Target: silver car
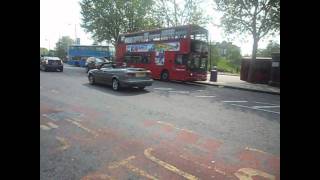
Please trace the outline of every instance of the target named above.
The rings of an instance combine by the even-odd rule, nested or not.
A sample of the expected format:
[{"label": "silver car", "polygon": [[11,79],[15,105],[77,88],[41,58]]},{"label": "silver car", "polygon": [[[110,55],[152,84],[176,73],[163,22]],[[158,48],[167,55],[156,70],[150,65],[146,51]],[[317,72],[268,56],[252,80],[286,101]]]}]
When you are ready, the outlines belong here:
[{"label": "silver car", "polygon": [[104,58],[90,57],[86,60],[85,67],[86,67],[87,73],[92,69],[96,69],[102,65],[104,63],[111,63],[110,61]]},{"label": "silver car", "polygon": [[137,87],[142,90],[143,89],[147,86],[151,86],[153,82],[153,80],[151,77],[151,72],[148,70],[141,68],[116,67],[114,64],[106,63],[101,65],[98,69],[93,69],[88,72],[88,79],[90,84],[93,84],[98,83],[103,84],[112,85],[112,89],[116,91],[120,89],[122,87]]}]

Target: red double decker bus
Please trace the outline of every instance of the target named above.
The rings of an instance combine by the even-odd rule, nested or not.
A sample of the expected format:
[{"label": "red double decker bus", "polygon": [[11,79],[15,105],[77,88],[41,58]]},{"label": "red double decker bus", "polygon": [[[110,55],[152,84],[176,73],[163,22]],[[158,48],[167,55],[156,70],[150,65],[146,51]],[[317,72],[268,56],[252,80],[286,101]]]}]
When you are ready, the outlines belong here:
[{"label": "red double decker bus", "polygon": [[119,64],[125,64],[131,67],[138,67],[145,68],[151,71],[153,79],[186,81],[193,81],[206,80],[207,76],[206,72],[208,57],[208,31],[200,26],[194,25],[185,25],[169,28],[165,28],[147,31],[123,34],[120,35],[116,46],[116,62]]}]

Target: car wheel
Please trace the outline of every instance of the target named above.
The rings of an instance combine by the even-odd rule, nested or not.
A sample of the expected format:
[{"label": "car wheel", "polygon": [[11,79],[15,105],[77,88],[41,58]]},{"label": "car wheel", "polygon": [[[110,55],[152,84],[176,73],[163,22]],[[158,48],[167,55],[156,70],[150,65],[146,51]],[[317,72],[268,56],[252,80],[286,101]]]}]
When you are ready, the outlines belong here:
[{"label": "car wheel", "polygon": [[119,82],[115,77],[112,81],[112,89],[116,91],[119,90]]},{"label": "car wheel", "polygon": [[60,72],[63,72],[63,68],[60,68]]},{"label": "car wheel", "polygon": [[43,70],[46,72],[49,70],[44,66]]},{"label": "car wheel", "polygon": [[144,90],[145,88],[145,86],[141,87],[138,87],[139,90]]},{"label": "car wheel", "polygon": [[169,72],[167,71],[163,71],[161,74],[161,80],[166,81],[168,81],[169,77]]},{"label": "car wheel", "polygon": [[90,75],[88,76],[89,82],[91,85],[95,84],[95,79],[93,75]]}]

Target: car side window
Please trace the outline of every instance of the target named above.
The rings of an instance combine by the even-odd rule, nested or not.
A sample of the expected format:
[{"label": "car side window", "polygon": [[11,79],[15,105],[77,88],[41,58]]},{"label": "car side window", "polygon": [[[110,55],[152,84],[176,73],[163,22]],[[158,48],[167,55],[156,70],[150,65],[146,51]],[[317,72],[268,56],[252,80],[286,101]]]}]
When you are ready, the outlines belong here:
[{"label": "car side window", "polygon": [[103,68],[112,68],[112,65],[110,64],[104,64],[100,67]]}]

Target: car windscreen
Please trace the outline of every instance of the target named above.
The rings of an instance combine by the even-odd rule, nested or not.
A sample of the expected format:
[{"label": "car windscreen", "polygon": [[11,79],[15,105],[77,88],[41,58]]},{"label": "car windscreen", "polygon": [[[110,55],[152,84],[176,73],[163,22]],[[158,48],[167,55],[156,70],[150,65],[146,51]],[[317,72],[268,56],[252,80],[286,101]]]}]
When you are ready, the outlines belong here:
[{"label": "car windscreen", "polygon": [[99,63],[106,62],[102,59],[96,58],[96,62]]}]

